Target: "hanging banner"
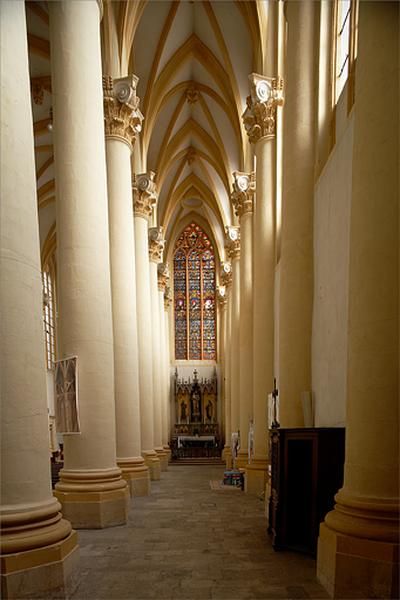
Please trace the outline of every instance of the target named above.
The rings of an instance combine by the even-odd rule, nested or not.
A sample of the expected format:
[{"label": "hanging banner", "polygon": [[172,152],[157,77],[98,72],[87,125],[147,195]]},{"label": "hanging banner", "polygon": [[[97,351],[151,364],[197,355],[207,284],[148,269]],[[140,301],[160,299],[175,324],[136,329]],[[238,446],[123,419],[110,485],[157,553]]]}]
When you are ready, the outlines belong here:
[{"label": "hanging banner", "polygon": [[55,406],[56,428],[58,433],[65,434],[80,434],[80,428],[78,402],[78,387],[77,356],[55,361]]}]

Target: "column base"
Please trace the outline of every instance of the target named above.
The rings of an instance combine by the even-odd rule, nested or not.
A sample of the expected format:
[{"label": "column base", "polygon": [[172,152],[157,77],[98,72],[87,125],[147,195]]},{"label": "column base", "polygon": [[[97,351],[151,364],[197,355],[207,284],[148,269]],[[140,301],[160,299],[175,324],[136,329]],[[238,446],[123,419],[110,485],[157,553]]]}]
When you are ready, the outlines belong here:
[{"label": "column base", "polygon": [[162,446],[167,453],[168,459],[168,462],[170,462],[172,457],[172,452],[168,444]]},{"label": "column base", "polygon": [[232,469],[233,462],[232,459],[231,447],[229,446],[225,446],[222,452],[222,457],[221,455],[222,460],[224,460],[226,464],[226,469],[228,470]]},{"label": "column base", "polygon": [[395,501],[349,495],[343,488],[335,497],[336,503],[335,508],[326,515],[325,522],[320,525],[320,533],[318,541],[317,566],[317,576],[332,598],[354,599],[361,598],[398,599],[399,595],[399,506]]},{"label": "column base", "polygon": [[149,468],[150,478],[153,481],[157,481],[161,479],[161,463],[156,453],[153,449],[152,451],[143,451],[142,454],[145,464]]},{"label": "column base", "polygon": [[45,597],[66,598],[70,597],[70,591],[73,586],[73,574],[79,565],[79,550],[76,531],[72,531],[66,539],[56,544],[37,549],[11,554],[1,555],[1,596],[4,600],[41,599]]},{"label": "column base", "polygon": [[71,576],[78,565],[79,555],[76,532],[71,530],[71,524],[63,518],[60,512],[61,506],[53,496],[46,504],[24,505],[22,510],[14,512],[9,512],[4,508],[1,515],[1,597],[7,599],[40,598],[51,596],[62,598],[67,597],[72,580]]},{"label": "column base", "polygon": [[140,496],[145,496],[150,494],[150,474],[148,466],[145,465],[144,460],[140,455],[140,457],[124,458],[117,458],[117,464],[122,472],[122,478],[127,482],[130,494],[131,497]]},{"label": "column base", "polygon": [[399,544],[364,539],[350,536],[331,530],[325,523],[321,523],[318,544],[317,567],[317,578],[327,591],[331,598],[350,599],[366,598],[395,599],[399,598]]},{"label": "column base", "polygon": [[103,528],[125,524],[127,520],[130,504],[129,488],[125,480],[121,478],[121,469],[75,471],[61,469],[60,474],[60,482],[56,486],[54,494],[61,504],[63,514],[72,524],[75,529],[92,529]]},{"label": "column base", "polygon": [[259,495],[265,491],[268,477],[268,463],[267,459],[253,459],[251,464],[247,464],[245,467],[245,492],[254,494]]},{"label": "column base", "polygon": [[168,469],[168,455],[166,451],[165,451],[163,447],[156,447],[155,450],[160,461],[161,467],[161,471],[167,471]]},{"label": "column base", "polygon": [[237,469],[241,469],[246,467],[248,463],[248,453],[246,449],[240,449],[238,453],[235,463]]}]

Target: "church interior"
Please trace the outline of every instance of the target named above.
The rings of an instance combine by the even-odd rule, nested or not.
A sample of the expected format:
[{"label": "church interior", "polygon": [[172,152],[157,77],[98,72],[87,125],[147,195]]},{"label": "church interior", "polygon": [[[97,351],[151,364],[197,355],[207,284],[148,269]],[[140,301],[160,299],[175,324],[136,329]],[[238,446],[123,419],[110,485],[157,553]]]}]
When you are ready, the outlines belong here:
[{"label": "church interior", "polygon": [[399,587],[399,2],[369,0],[0,0],[1,156],[1,594],[4,599],[51,598],[168,598],[176,600],[283,598],[398,599]]}]

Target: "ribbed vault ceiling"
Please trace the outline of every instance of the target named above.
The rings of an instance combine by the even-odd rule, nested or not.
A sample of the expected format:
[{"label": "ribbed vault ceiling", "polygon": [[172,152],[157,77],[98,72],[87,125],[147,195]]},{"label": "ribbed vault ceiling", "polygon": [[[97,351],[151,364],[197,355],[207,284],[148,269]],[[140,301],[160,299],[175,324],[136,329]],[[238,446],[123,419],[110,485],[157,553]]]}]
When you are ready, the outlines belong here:
[{"label": "ribbed vault ceiling", "polygon": [[[144,116],[143,129],[135,150],[134,164],[136,169],[155,171],[159,195],[157,223],[163,226],[168,240],[175,237],[188,217],[200,219],[209,225],[220,252],[223,247],[224,226],[235,221],[229,199],[233,171],[251,169],[251,151],[240,119],[248,92],[248,75],[262,63],[260,51],[260,11],[266,11],[267,2],[215,1],[166,1],[105,2],[102,26],[104,73],[117,77],[134,72],[139,78],[138,91]],[[27,2],[27,16],[32,84],[40,83],[45,91],[40,103],[33,102],[38,193],[40,212],[41,240],[45,239],[55,221],[52,134],[48,129],[51,105],[50,55],[47,2]]]}]

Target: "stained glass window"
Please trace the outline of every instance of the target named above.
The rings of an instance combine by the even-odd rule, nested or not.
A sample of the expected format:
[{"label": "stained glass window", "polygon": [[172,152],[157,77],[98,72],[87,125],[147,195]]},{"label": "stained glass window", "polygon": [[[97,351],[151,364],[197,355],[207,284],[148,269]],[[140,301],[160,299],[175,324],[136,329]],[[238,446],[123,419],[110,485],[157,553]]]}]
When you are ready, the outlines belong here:
[{"label": "stained glass window", "polygon": [[175,318],[175,357],[179,360],[216,360],[215,293],[215,261],[214,250],[210,240],[203,230],[196,223],[192,222],[184,230],[176,242],[174,252],[174,296]]}]

